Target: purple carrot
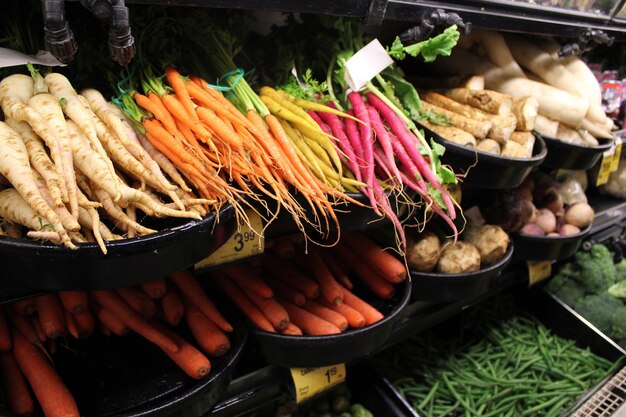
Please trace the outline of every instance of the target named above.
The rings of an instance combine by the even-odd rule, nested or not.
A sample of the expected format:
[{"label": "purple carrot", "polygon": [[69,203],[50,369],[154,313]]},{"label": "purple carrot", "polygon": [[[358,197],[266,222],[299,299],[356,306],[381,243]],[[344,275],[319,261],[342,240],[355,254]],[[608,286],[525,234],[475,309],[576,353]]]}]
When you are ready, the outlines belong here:
[{"label": "purple carrot", "polygon": [[369,105],[367,107],[368,115],[370,119],[371,125],[377,137],[377,141],[384,152],[387,162],[387,167],[392,175],[397,177],[400,181],[400,172],[396,164],[393,150],[389,134],[381,119],[379,114],[375,108]]},{"label": "purple carrot", "polygon": [[338,116],[328,113],[322,112],[318,115],[330,128],[333,136],[338,139],[336,143],[343,155],[345,155],[346,163],[350,169],[354,172],[357,181],[361,181],[361,172],[358,166],[358,163],[355,151],[346,133],[344,124]]},{"label": "purple carrot", "polygon": [[[411,143],[413,139],[410,132],[405,124],[385,103],[372,93],[368,93],[367,97],[370,104],[379,111],[399,140],[400,144],[406,151],[413,161],[424,178],[436,189],[442,192],[442,194],[447,194],[447,190],[440,184],[436,176],[431,170],[429,165],[418,150],[418,147]],[[456,215],[454,207],[450,200],[444,199],[448,211],[451,218],[454,218]],[[394,151],[398,152],[395,146]]]},{"label": "purple carrot", "polygon": [[[372,188],[372,183],[377,180],[371,177],[371,181],[368,181],[366,165],[363,159],[363,148],[362,143],[357,126],[355,121],[351,119],[346,119],[346,124],[345,122],[347,136],[354,149],[357,154],[357,167],[361,172],[362,181],[366,183],[367,187],[361,187],[361,191],[368,197],[374,211],[378,215],[382,215],[377,205]],[[348,114],[353,115],[351,109]]]},{"label": "purple carrot", "polygon": [[386,159],[383,152],[379,148],[375,148],[374,151],[375,169],[375,173],[378,179],[385,181],[389,181],[395,184],[398,184],[398,178],[392,177],[386,165]]},{"label": "purple carrot", "polygon": [[309,110],[307,112],[311,117],[320,127],[327,135],[332,135],[330,127],[325,123],[324,122],[316,112]]},{"label": "purple carrot", "polygon": [[394,151],[400,162],[418,187],[425,193],[427,193],[427,187],[425,182],[417,167],[417,166],[406,151],[404,147],[402,147],[400,142],[394,134],[390,134],[392,146]]},{"label": "purple carrot", "polygon": [[363,157],[365,165],[364,167],[365,171],[364,182],[371,185],[375,181],[374,172],[373,139],[372,129],[366,106],[361,95],[357,92],[351,92],[348,96],[349,101],[351,102],[355,117],[362,121],[358,126],[360,135],[361,142],[363,149]]}]

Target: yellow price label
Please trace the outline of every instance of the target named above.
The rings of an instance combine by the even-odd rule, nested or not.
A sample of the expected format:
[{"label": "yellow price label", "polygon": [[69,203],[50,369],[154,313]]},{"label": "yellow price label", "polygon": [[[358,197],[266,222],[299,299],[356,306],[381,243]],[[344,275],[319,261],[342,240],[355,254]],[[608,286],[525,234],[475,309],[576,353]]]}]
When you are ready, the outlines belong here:
[{"label": "yellow price label", "polygon": [[611,167],[613,163],[613,159],[615,152],[615,147],[610,150],[605,152],[603,155],[600,167],[596,181],[596,187],[607,183],[611,172]]},{"label": "yellow price label", "polygon": [[238,228],[223,245],[210,255],[194,265],[196,270],[233,262],[242,259],[262,254],[264,252],[265,244],[263,233],[263,221],[259,214],[250,210],[246,210],[250,224],[241,224]]},{"label": "yellow price label", "polygon": [[612,161],[611,160],[610,172],[615,172],[617,169],[620,161],[622,148],[622,139],[620,138],[619,137],[616,141],[615,153],[614,153]]},{"label": "yellow price label", "polygon": [[313,368],[290,368],[291,374],[295,389],[297,403],[304,401],[341,383],[345,380],[347,372],[345,364],[338,364],[329,366]]},{"label": "yellow price label", "polygon": [[527,264],[529,276],[529,283],[531,286],[551,276],[552,272],[552,262],[548,260],[544,261],[527,261]]}]

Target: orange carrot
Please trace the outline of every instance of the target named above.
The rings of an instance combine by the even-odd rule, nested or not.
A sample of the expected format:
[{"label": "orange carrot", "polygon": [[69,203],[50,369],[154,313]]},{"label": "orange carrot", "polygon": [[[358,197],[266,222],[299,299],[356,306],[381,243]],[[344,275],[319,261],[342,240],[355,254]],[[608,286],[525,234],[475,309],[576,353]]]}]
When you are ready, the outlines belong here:
[{"label": "orange carrot", "polygon": [[[323,305],[332,310],[340,314],[345,317],[348,323],[351,328],[360,328],[366,325],[366,320],[364,316],[358,311],[344,302],[344,303],[338,306],[323,302]],[[345,292],[344,295],[345,298]]]},{"label": "orange carrot", "polygon": [[129,287],[127,288],[117,288],[115,291],[129,306],[147,320],[152,319],[156,313],[156,305],[155,301],[136,288]]},{"label": "orange carrot", "polygon": [[241,288],[254,293],[261,297],[268,298],[273,297],[273,290],[249,268],[242,265],[232,265],[221,269],[221,271],[234,281]]},{"label": "orange carrot", "polygon": [[177,352],[178,350],[176,343],[159,331],[150,323],[137,313],[113,291],[106,290],[94,291],[91,293],[95,300],[112,313],[128,327],[143,337],[165,350],[172,352]]},{"label": "orange carrot", "polygon": [[359,232],[343,233],[343,240],[354,252],[361,259],[367,263],[386,280],[392,283],[399,283],[404,281],[407,277],[407,273],[405,265],[395,257],[373,242],[365,235]]},{"label": "orange carrot", "polygon": [[303,306],[306,301],[306,297],[299,291],[278,280],[271,278],[268,276],[264,276],[263,279],[277,295],[298,306]]},{"label": "orange carrot", "polygon": [[52,294],[48,294],[36,297],[36,302],[39,319],[42,328],[47,337],[51,339],[59,338],[65,335],[66,329],[64,318],[63,309],[57,296]]},{"label": "orange carrot", "polygon": [[84,312],[87,310],[88,302],[87,293],[80,291],[62,291],[58,293],[58,294],[62,304],[65,309],[70,312],[74,314],[79,314]]},{"label": "orange carrot", "polygon": [[346,271],[339,261],[335,258],[331,252],[324,250],[320,250],[319,253],[328,268],[337,281],[349,289],[353,289],[353,284],[348,276]]},{"label": "orange carrot", "polygon": [[289,239],[281,239],[274,242],[271,247],[271,250],[278,255],[281,259],[292,259],[295,254],[295,248],[293,242]]},{"label": "orange carrot", "polygon": [[318,283],[301,273],[293,267],[270,253],[266,253],[263,257],[262,263],[268,274],[290,286],[300,291],[308,298],[314,299],[320,296],[320,288]]},{"label": "orange carrot", "polygon": [[340,314],[336,312],[313,300],[307,300],[303,308],[313,314],[336,326],[339,330],[343,331],[348,328],[348,322],[346,318]]},{"label": "orange carrot", "polygon": [[209,299],[202,288],[190,272],[185,270],[172,274],[171,279],[185,296],[201,311],[219,327],[226,332],[232,332],[233,328],[218,310],[214,303]]},{"label": "orange carrot", "polygon": [[335,248],[336,253],[345,261],[348,266],[369,289],[380,298],[387,299],[391,298],[396,290],[393,285],[379,276],[379,274],[375,271],[359,257],[355,255],[349,247],[342,243],[339,243]]},{"label": "orange carrot", "polygon": [[322,297],[328,302],[337,305],[341,304],[343,299],[343,294],[339,285],[326,266],[317,252],[312,251],[307,255],[299,255],[297,258],[299,265],[306,265],[318,283],[320,287]]},{"label": "orange carrot", "polygon": [[155,111],[159,112],[156,114],[151,111],[153,114],[163,125],[171,134],[175,134],[177,127],[174,119],[162,102],[160,96],[153,92],[148,92],[148,99],[153,103]]},{"label": "orange carrot", "polygon": [[118,336],[123,336],[128,334],[129,330],[128,326],[114,314],[111,311],[96,303],[95,302],[93,308],[96,316],[101,323],[102,327],[108,330],[109,333],[112,333]]},{"label": "orange carrot", "polygon": [[93,315],[88,309],[85,313],[77,314],[73,315],[74,321],[76,325],[79,337],[78,338],[82,340],[89,338],[92,334],[94,330],[95,325]]},{"label": "orange carrot", "polygon": [[289,323],[286,328],[281,331],[282,334],[288,335],[301,336],[303,333],[301,329],[293,324],[294,323]]},{"label": "orange carrot", "polygon": [[[21,333],[29,342],[38,345],[40,341],[36,331],[30,318],[24,316],[18,313],[13,309],[9,309],[7,312],[8,319],[14,329]],[[45,334],[44,337],[45,340]]]},{"label": "orange carrot", "polygon": [[165,280],[163,278],[140,284],[140,286],[145,293],[151,298],[158,299],[164,296],[166,292],[167,288]]},{"label": "orange carrot", "polygon": [[166,294],[161,300],[161,305],[166,321],[173,326],[178,325],[184,315],[185,311],[183,304],[179,296],[174,290],[170,289]]},{"label": "orange carrot", "polygon": [[279,331],[285,328],[290,321],[288,313],[282,306],[282,305],[273,298],[265,298],[258,295],[257,293],[250,290],[246,287],[239,287],[264,315],[270,322],[274,328]]},{"label": "orange carrot", "polygon": [[205,315],[192,304],[190,302],[187,306],[187,310],[185,315],[186,321],[196,341],[204,351],[211,356],[216,357],[224,355],[230,348],[230,342],[226,334]]},{"label": "orange carrot", "polygon": [[211,369],[211,364],[209,360],[205,355],[192,345],[174,332],[157,322],[151,323],[158,331],[174,341],[179,348],[178,352],[172,352],[166,349],[162,349],[172,361],[184,371],[189,377],[196,379],[200,379],[208,375]]},{"label": "orange carrot", "polygon": [[16,362],[28,381],[40,405],[43,412],[46,417],[80,417],[75,401],[71,394],[56,371],[41,351],[38,349],[17,332],[13,332],[14,345],[13,352]]},{"label": "orange carrot", "polygon": [[64,311],[64,316],[67,329],[70,335],[76,339],[80,339],[77,326],[73,316],[69,311],[65,310]]},{"label": "orange carrot", "polygon": [[195,117],[188,113],[184,106],[175,95],[167,94],[161,95],[161,100],[165,107],[174,118],[175,120],[179,120],[190,128],[194,132],[198,134],[202,138],[208,138],[212,137],[211,133],[200,123],[196,121],[198,115],[194,111]]},{"label": "orange carrot", "polygon": [[23,375],[15,359],[11,353],[2,353],[0,356],[0,378],[2,382],[3,392],[5,393],[6,405],[11,412],[17,415],[31,415],[34,413],[35,405]]},{"label": "orange carrot", "polygon": [[0,352],[10,352],[12,345],[11,337],[5,316],[2,310],[0,308]]},{"label": "orange carrot", "polygon": [[270,322],[265,316],[241,290],[227,277],[222,273],[218,271],[211,272],[212,277],[217,284],[252,323],[258,328],[267,332],[275,333],[275,329]]},{"label": "orange carrot", "polygon": [[36,333],[38,339],[40,343],[42,343],[46,342],[47,338],[46,334],[42,328],[41,323],[38,317],[36,316],[31,316],[31,322]]},{"label": "orange carrot", "polygon": [[369,325],[379,321],[384,318],[383,314],[378,311],[378,310],[355,295],[346,288],[342,288],[344,295],[344,302],[349,306],[353,308],[363,315],[366,321],[366,324]]},{"label": "orange carrot", "polygon": [[304,334],[313,335],[329,335],[342,333],[336,326],[309,312],[288,302],[283,302],[282,304],[287,311],[292,322],[302,330]]},{"label": "orange carrot", "polygon": [[165,70],[167,80],[170,85],[174,90],[179,100],[186,110],[189,115],[197,122],[198,120],[197,116],[195,113],[195,106],[191,99],[184,80],[181,75],[176,69],[168,66]]},{"label": "orange carrot", "polygon": [[201,121],[205,123],[218,137],[224,141],[234,150],[238,152],[243,151],[243,142],[240,136],[221,119],[216,114],[214,111],[203,107],[197,107],[196,112]]},{"label": "orange carrot", "polygon": [[29,299],[24,299],[13,302],[12,305],[15,311],[22,315],[28,316],[34,314],[36,311],[36,304],[34,298],[27,298]]}]

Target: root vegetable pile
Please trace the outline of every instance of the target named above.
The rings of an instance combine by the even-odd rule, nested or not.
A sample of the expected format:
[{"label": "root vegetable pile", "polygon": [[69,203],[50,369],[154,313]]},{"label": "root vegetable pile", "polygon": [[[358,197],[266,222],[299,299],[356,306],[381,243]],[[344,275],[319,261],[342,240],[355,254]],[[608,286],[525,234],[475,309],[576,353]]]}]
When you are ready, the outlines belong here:
[{"label": "root vegetable pile", "polygon": [[[2,378],[2,388],[9,410],[18,415],[32,415],[35,410],[35,403],[31,391],[46,417],[80,415],[74,399],[55,369],[53,361],[56,349],[64,349],[62,342],[68,338],[79,340],[90,338],[95,331],[107,336],[122,336],[134,332],[154,344],[191,378],[200,379],[208,375],[211,369],[210,357],[222,357],[231,347],[228,334],[234,330],[191,274],[186,270],[172,275],[169,279],[160,279],[135,287],[88,292],[68,291],[25,299],[11,304],[0,310],[0,374]],[[195,340],[194,345],[180,337],[172,328],[180,325],[184,322]]]},{"label": "root vegetable pile", "polygon": [[312,249],[305,256],[303,247],[289,240],[278,241],[262,259],[259,267],[252,265],[231,266],[211,273],[212,277],[221,289],[258,329],[268,332],[292,335],[323,335],[338,334],[350,328],[358,328],[376,323],[384,317],[382,313],[354,293],[352,278],[357,278],[370,292],[383,299],[390,299],[395,291],[395,285],[405,281],[407,274],[404,264],[360,233],[344,233],[342,241],[332,249]]}]

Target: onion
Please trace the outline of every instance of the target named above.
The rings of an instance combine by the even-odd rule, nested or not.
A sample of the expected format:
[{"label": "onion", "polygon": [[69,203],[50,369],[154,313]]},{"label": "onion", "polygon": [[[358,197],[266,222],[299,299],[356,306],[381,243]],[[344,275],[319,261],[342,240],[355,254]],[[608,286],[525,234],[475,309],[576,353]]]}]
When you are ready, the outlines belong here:
[{"label": "onion", "polygon": [[538,206],[547,208],[551,211],[556,215],[562,215],[564,207],[564,202],[562,197],[555,188],[548,188],[545,192],[537,202]]},{"label": "onion", "polygon": [[536,217],[534,224],[540,227],[545,233],[549,233],[555,231],[557,226],[557,220],[555,214],[550,210],[546,208],[541,208]]},{"label": "onion", "polygon": [[564,216],[565,223],[578,227],[580,229],[584,228],[591,224],[594,218],[594,211],[590,205],[586,203],[579,202],[571,205],[566,209]]},{"label": "onion", "polygon": [[558,235],[563,236],[568,236],[578,234],[582,231],[577,227],[573,225],[569,224],[565,224],[561,226],[560,226],[558,230]]},{"label": "onion", "polygon": [[551,232],[546,235],[548,237],[560,237],[561,235],[559,233],[555,232]]},{"label": "onion", "polygon": [[520,231],[521,234],[533,236],[544,236],[545,234],[544,230],[540,227],[535,224],[526,224]]}]

